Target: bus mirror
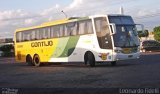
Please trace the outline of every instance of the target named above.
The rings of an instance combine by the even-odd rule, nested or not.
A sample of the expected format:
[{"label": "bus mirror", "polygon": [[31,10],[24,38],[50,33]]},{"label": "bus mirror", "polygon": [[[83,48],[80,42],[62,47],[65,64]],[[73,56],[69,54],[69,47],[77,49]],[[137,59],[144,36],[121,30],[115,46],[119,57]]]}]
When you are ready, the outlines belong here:
[{"label": "bus mirror", "polygon": [[112,35],[116,34],[116,26],[113,22],[111,25],[110,23],[111,33]]},{"label": "bus mirror", "polygon": [[142,33],[142,36],[145,32],[144,29],[144,25],[140,24],[136,24],[135,27],[136,25],[137,32],[140,36]]}]

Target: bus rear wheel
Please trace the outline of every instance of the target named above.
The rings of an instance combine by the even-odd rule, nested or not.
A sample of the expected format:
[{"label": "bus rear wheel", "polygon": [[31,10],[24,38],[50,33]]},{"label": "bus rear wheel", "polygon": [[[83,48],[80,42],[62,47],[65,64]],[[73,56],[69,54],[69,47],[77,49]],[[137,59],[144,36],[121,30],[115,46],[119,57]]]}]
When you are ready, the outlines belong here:
[{"label": "bus rear wheel", "polygon": [[33,66],[34,65],[32,59],[33,58],[29,55],[27,55],[26,58],[26,62],[29,66]]},{"label": "bus rear wheel", "polygon": [[34,55],[33,62],[36,67],[39,67],[41,64],[39,55],[35,54],[37,55]]},{"label": "bus rear wheel", "polygon": [[94,56],[91,52],[87,52],[89,53],[86,53],[85,58],[85,64],[89,64],[91,67],[95,67],[95,60]]}]

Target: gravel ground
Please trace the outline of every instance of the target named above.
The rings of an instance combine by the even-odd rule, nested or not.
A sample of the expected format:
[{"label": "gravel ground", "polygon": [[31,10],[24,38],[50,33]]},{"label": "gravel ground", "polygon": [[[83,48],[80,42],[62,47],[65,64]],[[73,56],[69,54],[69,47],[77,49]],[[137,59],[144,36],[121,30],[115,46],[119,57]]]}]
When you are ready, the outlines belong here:
[{"label": "gravel ground", "polygon": [[113,67],[108,63],[102,64],[97,64],[97,66],[93,68],[86,66],[81,63],[63,64],[58,64],[46,65],[42,67],[27,66],[26,64],[20,63],[16,63],[13,58],[0,58],[0,88],[8,87],[11,88],[156,88],[160,87],[160,53],[143,53],[140,59],[136,60],[120,61],[118,62],[117,66]]}]

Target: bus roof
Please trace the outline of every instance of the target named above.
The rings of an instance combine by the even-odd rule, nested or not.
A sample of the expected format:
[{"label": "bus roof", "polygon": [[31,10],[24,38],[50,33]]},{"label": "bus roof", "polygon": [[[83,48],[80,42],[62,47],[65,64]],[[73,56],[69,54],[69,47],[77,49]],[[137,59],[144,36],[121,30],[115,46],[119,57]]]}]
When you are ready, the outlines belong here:
[{"label": "bus roof", "polygon": [[75,17],[67,18],[59,20],[52,21],[43,23],[40,25],[26,28],[22,28],[16,29],[16,32],[25,31],[26,30],[30,30],[34,29],[41,28],[49,26],[57,25],[66,23],[71,22],[83,20],[88,20],[86,19],[92,18],[106,16],[129,16],[129,15],[115,14],[111,14],[107,15],[96,15],[84,17]]},{"label": "bus roof", "polygon": [[109,14],[107,15],[103,14],[101,15],[97,15],[89,16],[92,18],[99,17],[112,16],[131,16],[129,15],[117,14]]},{"label": "bus roof", "polygon": [[85,20],[90,18],[88,17],[70,17],[72,18],[67,18],[59,20],[52,21],[43,23],[40,25],[26,28],[22,28],[16,29],[16,32],[25,31],[26,30],[30,30],[34,29],[41,28],[49,26],[57,25],[66,23],[71,22],[82,20]]}]

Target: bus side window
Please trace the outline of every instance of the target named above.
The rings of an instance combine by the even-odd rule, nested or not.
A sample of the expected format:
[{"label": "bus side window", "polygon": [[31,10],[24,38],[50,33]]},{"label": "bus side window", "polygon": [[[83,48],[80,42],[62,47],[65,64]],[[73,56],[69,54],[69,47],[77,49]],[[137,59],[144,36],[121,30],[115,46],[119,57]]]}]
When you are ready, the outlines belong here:
[{"label": "bus side window", "polygon": [[64,24],[64,36],[68,36],[69,34],[68,33],[68,29],[67,24]]},{"label": "bus side window", "polygon": [[71,30],[70,26],[71,28],[70,23],[67,24],[65,24],[65,36],[70,36],[71,31],[70,28]]},{"label": "bus side window", "polygon": [[50,37],[50,27],[45,27],[47,28],[43,28],[43,39],[49,39]]},{"label": "bus side window", "polygon": [[32,30],[31,35],[31,40],[35,40],[36,39],[36,35],[35,32],[36,34],[35,30]]},{"label": "bus side window", "polygon": [[65,26],[64,25],[60,25],[59,28],[59,33],[60,37],[63,37],[65,32]]},{"label": "bus side window", "polygon": [[20,32],[16,33],[16,42],[20,42],[19,39],[19,33]]},{"label": "bus side window", "polygon": [[79,22],[79,25],[77,26],[79,29],[78,33],[79,32],[78,34],[80,35],[85,34],[89,34],[93,33],[93,26],[91,20],[87,20]]},{"label": "bus side window", "polygon": [[30,41],[31,39],[31,31],[24,31],[23,34],[23,41]]},{"label": "bus side window", "polygon": [[85,34],[85,25],[86,25],[84,21],[80,22],[79,23],[79,28],[78,32],[79,30],[78,34],[80,35]]},{"label": "bus side window", "polygon": [[71,33],[72,36],[73,34],[73,36],[77,35],[78,27],[78,26],[77,22],[74,22],[74,24],[75,24]]},{"label": "bus side window", "polygon": [[47,35],[48,38],[51,38],[51,33],[50,35],[51,31],[51,27],[48,27],[46,28],[48,32]]},{"label": "bus side window", "polygon": [[66,34],[64,35],[69,36],[77,35],[77,22],[71,22],[73,23],[68,23],[66,26],[66,32],[65,30]]},{"label": "bus side window", "polygon": [[59,37],[58,31],[55,29],[57,29],[56,26],[49,27],[52,29],[50,29],[51,31],[50,30],[51,38],[55,38]]},{"label": "bus side window", "polygon": [[22,33],[22,37],[23,35],[22,39],[23,43],[25,40],[25,35],[23,31]]},{"label": "bus side window", "polygon": [[53,37],[54,39],[54,27],[53,26],[49,28],[51,28],[50,34],[52,35],[50,35],[52,39]]},{"label": "bus side window", "polygon": [[47,28],[42,28],[42,39],[47,39],[48,37],[48,32]]},{"label": "bus side window", "polygon": [[101,32],[101,20],[97,19],[96,18],[95,23],[96,32],[99,33]]},{"label": "bus side window", "polygon": [[20,41],[21,37],[20,35],[21,33],[22,32],[18,32],[17,34],[16,32],[16,42],[21,42],[21,39]]},{"label": "bus side window", "polygon": [[53,29],[53,34],[54,38],[56,38],[60,37],[60,27],[58,26],[54,26]]},{"label": "bus side window", "polygon": [[43,39],[43,29],[41,27],[39,30],[39,40]]},{"label": "bus side window", "polygon": [[87,25],[86,29],[88,30],[86,30],[87,32],[85,33],[89,34],[93,33],[93,26],[91,20],[89,20],[88,22],[87,20]]},{"label": "bus side window", "polygon": [[97,34],[98,37],[105,36],[107,34],[109,34],[109,26],[108,28],[107,22],[105,18],[96,18],[95,21],[95,26]]},{"label": "bus side window", "polygon": [[35,40],[39,40],[40,39],[39,36],[39,30],[38,28],[35,32],[37,33],[35,33],[36,35]]}]

